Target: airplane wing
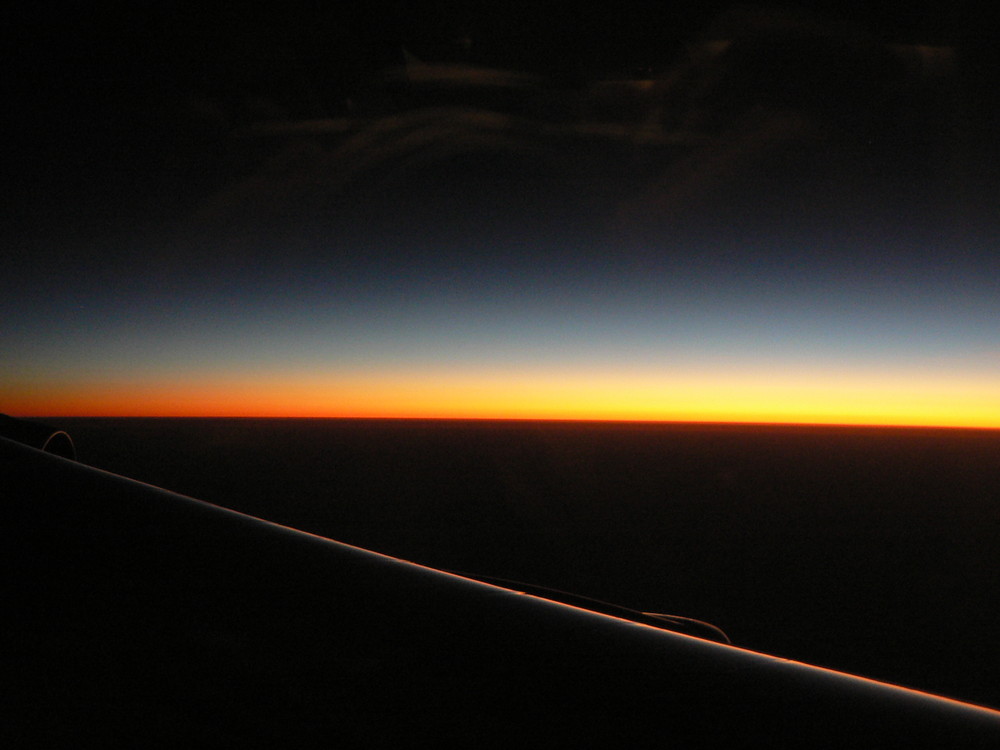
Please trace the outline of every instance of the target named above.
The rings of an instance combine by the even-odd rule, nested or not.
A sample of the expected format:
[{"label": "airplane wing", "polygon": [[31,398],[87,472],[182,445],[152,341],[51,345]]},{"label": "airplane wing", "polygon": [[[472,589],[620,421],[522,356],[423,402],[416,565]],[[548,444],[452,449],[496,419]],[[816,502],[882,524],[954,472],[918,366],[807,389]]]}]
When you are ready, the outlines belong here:
[{"label": "airplane wing", "polygon": [[114,746],[296,747],[414,745],[428,740],[474,746],[635,744],[650,741],[683,747],[819,746],[898,747],[914,744],[953,747],[1000,747],[1000,712],[753,652],[431,569],[277,525],[82,465],[0,437],[5,608],[3,733],[7,747],[69,747],[95,741]]}]

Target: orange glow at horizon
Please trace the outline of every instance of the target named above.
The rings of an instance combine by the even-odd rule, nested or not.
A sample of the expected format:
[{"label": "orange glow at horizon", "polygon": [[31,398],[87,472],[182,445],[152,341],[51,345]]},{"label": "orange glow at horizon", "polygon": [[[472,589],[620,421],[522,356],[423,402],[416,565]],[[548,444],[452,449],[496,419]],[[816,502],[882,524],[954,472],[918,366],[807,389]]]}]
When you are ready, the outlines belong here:
[{"label": "orange glow at horizon", "polygon": [[18,416],[314,417],[522,419],[833,424],[1000,428],[1000,385],[993,379],[951,376],[902,378],[895,374],[740,373],[728,374],[697,372],[661,374],[534,372],[515,373],[435,372],[408,374],[367,373],[222,375],[115,382],[102,381],[63,383],[51,381],[12,388],[5,409]]}]

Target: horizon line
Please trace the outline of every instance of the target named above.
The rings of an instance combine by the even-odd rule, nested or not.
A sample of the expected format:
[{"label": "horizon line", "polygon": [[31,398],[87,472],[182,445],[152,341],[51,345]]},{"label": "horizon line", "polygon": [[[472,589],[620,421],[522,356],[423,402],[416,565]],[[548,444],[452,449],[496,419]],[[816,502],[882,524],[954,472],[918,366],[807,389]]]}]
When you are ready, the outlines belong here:
[{"label": "horizon line", "polygon": [[689,426],[798,427],[805,427],[935,430],[999,431],[1000,426],[921,423],[806,421],[729,420],[694,420],[647,418],[569,417],[424,416],[348,415],[335,416],[271,415],[189,415],[175,414],[153,415],[110,415],[94,414],[90,415],[18,415],[22,419],[173,419],[208,420],[218,419],[239,420],[302,420],[412,422],[468,422],[634,424]]}]

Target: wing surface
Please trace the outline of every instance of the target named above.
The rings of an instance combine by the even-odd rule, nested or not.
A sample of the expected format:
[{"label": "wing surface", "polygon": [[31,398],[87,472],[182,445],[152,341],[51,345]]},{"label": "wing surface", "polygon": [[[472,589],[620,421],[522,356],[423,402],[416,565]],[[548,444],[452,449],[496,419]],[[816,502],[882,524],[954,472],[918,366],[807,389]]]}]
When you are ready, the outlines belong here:
[{"label": "wing surface", "polygon": [[82,745],[88,739],[116,745],[293,747],[414,745],[428,738],[477,746],[615,744],[652,740],[685,747],[818,746],[896,747],[916,742],[951,747],[1000,747],[1000,713],[667,631],[419,566],[240,514],[89,467],[0,437],[0,479],[7,602],[3,662],[9,747]]}]

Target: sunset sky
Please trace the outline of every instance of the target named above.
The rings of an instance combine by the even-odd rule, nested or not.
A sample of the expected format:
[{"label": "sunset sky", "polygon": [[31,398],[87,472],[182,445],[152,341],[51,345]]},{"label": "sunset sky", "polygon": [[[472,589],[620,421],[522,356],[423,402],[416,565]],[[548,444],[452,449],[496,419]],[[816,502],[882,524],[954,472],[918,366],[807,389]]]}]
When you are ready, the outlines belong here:
[{"label": "sunset sky", "polygon": [[72,266],[39,276],[5,295],[5,325],[4,410],[21,415],[75,415],[480,417],[761,421],[1000,426],[1000,268],[974,253],[951,252],[944,262],[927,249],[879,269],[844,258],[835,265],[817,262],[798,267],[753,258],[700,264],[691,260],[634,265],[592,256],[570,264],[567,253],[509,256],[494,264],[477,258],[375,263],[348,270],[323,270],[289,252],[261,269],[241,270],[219,263],[179,279],[118,268],[80,280]]},{"label": "sunset sky", "polygon": [[[897,133],[817,141],[811,124],[834,116],[810,104],[804,120],[775,115],[753,136],[713,135],[713,145],[669,162],[662,176],[638,183],[612,146],[588,144],[582,157],[573,128],[565,142],[543,144],[553,163],[585,166],[564,183],[547,171],[507,173],[481,161],[422,174],[420,154],[397,170],[406,184],[371,198],[302,201],[307,191],[330,193],[351,154],[328,143],[294,142],[254,162],[224,163],[219,144],[244,143],[215,133],[198,141],[177,124],[193,114],[237,123],[238,94],[212,102],[192,74],[168,99],[123,99],[140,74],[121,75],[108,90],[94,80],[118,65],[79,47],[55,64],[89,63],[88,73],[67,73],[68,102],[30,96],[13,174],[19,179],[0,286],[0,412],[21,416],[298,416],[612,419],[834,423],[1000,427],[1000,269],[995,218],[985,203],[973,146],[932,143],[926,164],[918,136]],[[366,159],[383,166],[415,132],[439,149],[445,131],[501,143],[485,115],[463,116],[371,146],[380,130],[362,131],[352,143],[369,145]],[[808,158],[787,167],[802,142],[822,153],[822,179]],[[520,137],[533,148],[550,133],[540,127]],[[867,99],[846,115],[849,124],[861,122]],[[282,119],[317,119],[288,105]],[[628,175],[626,186],[609,188],[608,174]],[[24,67],[50,85],[59,76]]]}]

